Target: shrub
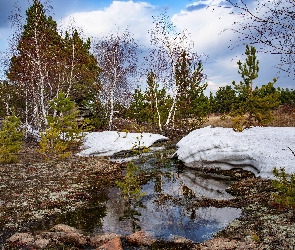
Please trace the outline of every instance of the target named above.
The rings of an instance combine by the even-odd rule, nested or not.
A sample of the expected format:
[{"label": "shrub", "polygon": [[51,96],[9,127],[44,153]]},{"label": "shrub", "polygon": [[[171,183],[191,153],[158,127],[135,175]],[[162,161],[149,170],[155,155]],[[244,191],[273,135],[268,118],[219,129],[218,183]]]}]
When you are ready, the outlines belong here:
[{"label": "shrub", "polygon": [[7,116],[3,122],[3,126],[0,132],[0,162],[3,163],[13,163],[18,161],[18,158],[16,154],[21,150],[22,146],[22,140],[24,135],[23,131],[20,130],[20,118],[19,118],[15,116]]},{"label": "shrub", "polygon": [[46,116],[49,123],[49,128],[45,132],[41,133],[41,138],[39,152],[43,153],[47,158],[52,157],[56,157],[60,159],[65,158],[71,155],[71,149],[76,146],[80,144],[84,136],[84,132],[90,130],[89,122],[86,118],[82,124],[77,120],[78,112],[75,107],[75,104],[61,92],[60,92],[56,98],[54,98],[50,105],[54,115],[50,116]]},{"label": "shrub", "polygon": [[295,174],[287,174],[284,168],[276,169],[275,167],[272,172],[276,178],[276,179],[272,181],[273,186],[278,192],[277,194],[273,194],[273,196],[278,204],[285,206],[289,208],[294,209],[295,207]]}]

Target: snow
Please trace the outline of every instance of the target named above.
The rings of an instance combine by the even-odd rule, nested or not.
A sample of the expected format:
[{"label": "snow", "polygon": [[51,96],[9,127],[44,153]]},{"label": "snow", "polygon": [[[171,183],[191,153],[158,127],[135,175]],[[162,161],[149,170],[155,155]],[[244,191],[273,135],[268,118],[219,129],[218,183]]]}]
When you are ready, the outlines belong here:
[{"label": "snow", "polygon": [[191,167],[219,167],[223,169],[240,168],[254,172],[256,176],[264,178],[273,178],[272,170],[274,167],[279,168],[284,167],[287,173],[295,173],[295,158],[292,151],[295,151],[295,127],[255,127],[247,129],[242,132],[235,132],[230,128],[215,128],[207,127],[195,130],[180,140],[177,144],[178,149],[175,154],[177,155],[179,160],[183,161],[186,166]]},{"label": "snow", "polygon": [[133,149],[146,147],[150,147],[155,142],[168,140],[168,138],[164,136],[159,134],[145,133],[132,133],[112,131],[105,131],[101,132],[95,132],[89,133],[85,136],[82,148],[83,150],[77,155],[84,156],[88,156],[92,155],[99,156],[111,156],[116,153],[123,151],[129,151]]}]

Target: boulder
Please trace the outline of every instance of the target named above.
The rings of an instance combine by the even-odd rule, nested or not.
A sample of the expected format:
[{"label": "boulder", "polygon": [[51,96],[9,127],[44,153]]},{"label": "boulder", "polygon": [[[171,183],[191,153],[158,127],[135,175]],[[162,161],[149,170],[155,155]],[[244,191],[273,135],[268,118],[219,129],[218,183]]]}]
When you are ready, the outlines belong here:
[{"label": "boulder", "polygon": [[123,248],[122,244],[121,239],[117,237],[118,238],[114,238],[106,243],[99,247],[98,250],[123,250]]},{"label": "boulder", "polygon": [[180,236],[174,236],[171,241],[171,242],[176,243],[190,244],[194,242],[184,237]]},{"label": "boulder", "polygon": [[11,237],[6,240],[7,243],[18,243],[22,245],[31,245],[35,240],[34,236],[32,234],[28,233],[15,233],[15,234],[11,236]]},{"label": "boulder", "polygon": [[53,239],[56,241],[81,246],[83,246],[87,244],[87,237],[82,234],[76,229],[72,227],[63,224],[59,224],[51,228],[51,232],[45,232],[41,233],[41,237],[48,239]]},{"label": "boulder", "polygon": [[107,233],[105,234],[98,234],[90,237],[90,245],[95,246],[99,246],[108,242],[116,238],[120,238],[119,239],[123,237],[122,235],[113,233]]},{"label": "boulder", "polygon": [[47,239],[39,238],[41,239],[36,239],[34,243],[33,242],[32,246],[37,248],[39,249],[42,249],[46,247],[46,246],[51,242]]},{"label": "boulder", "polygon": [[150,246],[154,243],[156,242],[156,238],[152,235],[148,235],[146,232],[142,231],[138,231],[126,237],[126,241],[133,244],[142,245]]}]

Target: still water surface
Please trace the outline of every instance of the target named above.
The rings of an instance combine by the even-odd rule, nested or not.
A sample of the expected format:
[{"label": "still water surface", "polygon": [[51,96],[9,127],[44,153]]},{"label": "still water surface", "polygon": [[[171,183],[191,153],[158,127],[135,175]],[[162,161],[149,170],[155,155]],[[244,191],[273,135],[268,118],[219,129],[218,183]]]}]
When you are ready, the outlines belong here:
[{"label": "still water surface", "polygon": [[220,200],[233,198],[225,191],[229,184],[227,179],[219,177],[207,175],[191,169],[180,169],[171,161],[168,166],[159,165],[156,159],[149,158],[149,159],[134,160],[136,165],[147,174],[147,181],[141,187],[141,191],[146,194],[138,201],[129,202],[124,199],[121,190],[116,187],[107,189],[97,194],[94,200],[85,208],[61,216],[53,223],[64,223],[78,228],[90,233],[102,233],[109,232],[127,235],[139,230],[142,230],[157,237],[158,239],[171,240],[176,236],[181,236],[196,242],[201,242],[210,238],[216,232],[222,229],[232,221],[241,215],[241,210],[229,207],[221,208],[208,207],[194,208],[193,203],[193,199],[200,199],[203,197],[216,199]]}]

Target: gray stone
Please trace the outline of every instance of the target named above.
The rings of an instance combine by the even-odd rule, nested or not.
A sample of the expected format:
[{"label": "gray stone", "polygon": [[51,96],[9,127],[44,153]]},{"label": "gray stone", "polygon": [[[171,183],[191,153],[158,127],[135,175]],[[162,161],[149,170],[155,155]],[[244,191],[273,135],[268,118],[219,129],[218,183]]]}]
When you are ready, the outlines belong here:
[{"label": "gray stone", "polygon": [[29,233],[16,233],[6,240],[6,242],[11,243],[19,242],[24,245],[27,245],[33,243],[34,241],[35,240],[33,235]]}]

